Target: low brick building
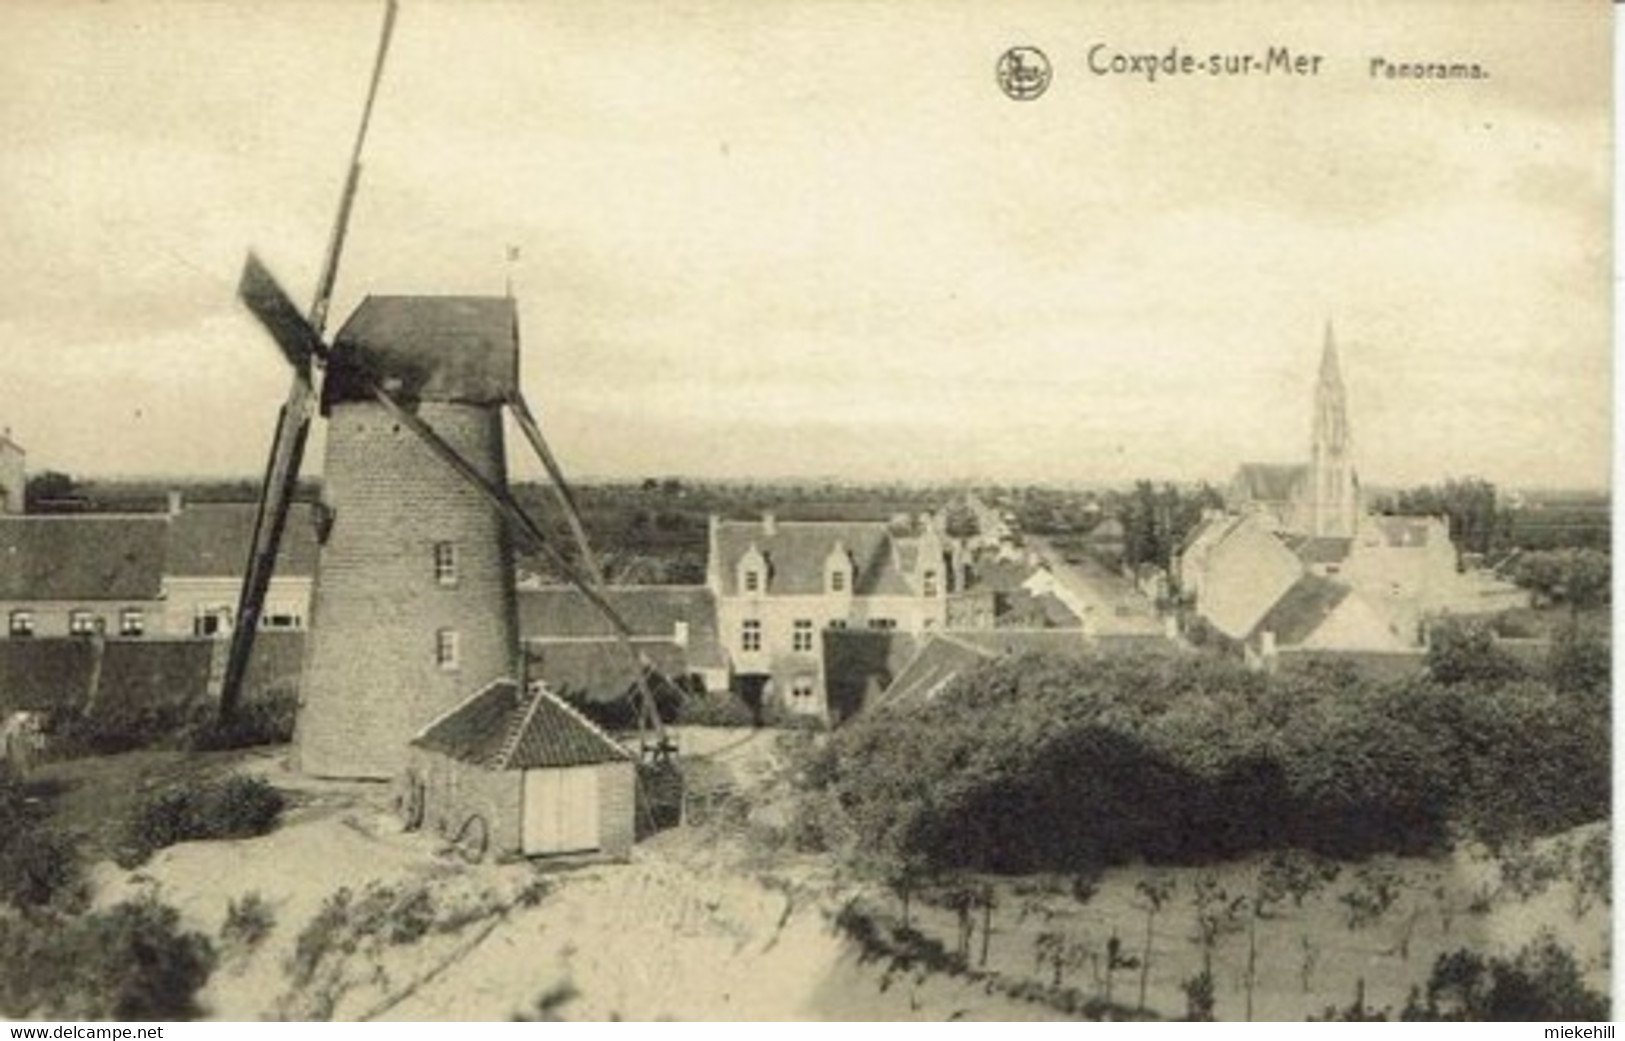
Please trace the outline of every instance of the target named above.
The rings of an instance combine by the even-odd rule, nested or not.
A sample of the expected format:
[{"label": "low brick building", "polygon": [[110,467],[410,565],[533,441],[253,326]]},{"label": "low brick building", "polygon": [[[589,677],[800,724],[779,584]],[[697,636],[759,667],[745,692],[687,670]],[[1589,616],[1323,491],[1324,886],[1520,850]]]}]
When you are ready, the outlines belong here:
[{"label": "low brick building", "polygon": [[510,679],[494,681],[424,728],[411,742],[402,789],[407,826],[427,828],[467,850],[483,855],[520,854],[527,856],[593,855],[607,859],[626,859],[635,839],[636,765],[632,754],[539,683],[527,692]]}]

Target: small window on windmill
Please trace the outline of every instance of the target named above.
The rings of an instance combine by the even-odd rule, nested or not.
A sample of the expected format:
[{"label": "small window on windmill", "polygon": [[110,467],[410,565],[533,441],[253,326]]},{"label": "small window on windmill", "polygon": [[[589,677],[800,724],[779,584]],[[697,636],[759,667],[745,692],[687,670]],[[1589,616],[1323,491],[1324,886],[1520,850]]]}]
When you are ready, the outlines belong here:
[{"label": "small window on windmill", "polygon": [[459,667],[459,646],[458,631],[451,629],[441,629],[436,632],[436,663],[441,670],[454,671]]},{"label": "small window on windmill", "polygon": [[434,571],[436,582],[442,586],[455,586],[458,581],[456,545],[451,542],[437,542],[434,546]]}]

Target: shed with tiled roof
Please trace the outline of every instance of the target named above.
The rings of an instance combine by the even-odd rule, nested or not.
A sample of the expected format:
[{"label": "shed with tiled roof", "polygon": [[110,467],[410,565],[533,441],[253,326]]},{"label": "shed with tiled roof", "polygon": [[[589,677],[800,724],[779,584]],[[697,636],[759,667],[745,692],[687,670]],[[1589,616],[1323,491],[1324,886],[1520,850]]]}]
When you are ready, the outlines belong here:
[{"label": "shed with tiled roof", "polygon": [[407,826],[429,828],[464,849],[481,853],[539,856],[582,855],[624,860],[634,840],[635,764],[634,755],[540,683],[526,690],[511,679],[491,683],[425,727],[412,741],[400,795]]}]

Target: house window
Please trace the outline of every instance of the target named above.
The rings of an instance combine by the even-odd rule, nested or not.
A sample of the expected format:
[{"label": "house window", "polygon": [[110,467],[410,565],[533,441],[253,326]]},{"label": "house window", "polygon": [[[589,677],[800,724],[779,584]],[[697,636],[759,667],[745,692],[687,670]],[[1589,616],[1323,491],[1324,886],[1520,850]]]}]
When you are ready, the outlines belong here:
[{"label": "house window", "polygon": [[16,610],[9,613],[9,634],[13,637],[30,637],[34,635],[34,620],[32,611],[26,610]]},{"label": "house window", "polygon": [[813,647],[813,624],[811,620],[797,620],[793,622],[792,651],[800,653],[812,652]]},{"label": "house window", "polygon": [[937,573],[933,570],[929,570],[924,572],[922,580],[923,592],[923,596],[932,597],[938,595],[938,580]]},{"label": "house window", "polygon": [[896,620],[891,618],[874,618],[869,620],[868,625],[870,629],[877,630],[894,630],[897,626]]},{"label": "house window", "polygon": [[845,619],[831,619],[827,624],[827,628],[831,630],[844,630],[848,627]]},{"label": "house window", "polygon": [[298,630],[302,628],[302,617],[297,611],[284,608],[280,608],[270,611],[261,617],[261,628],[268,630]]},{"label": "house window", "polygon": [[844,592],[846,587],[846,573],[842,570],[832,570],[829,575],[829,589],[833,592]]},{"label": "house window", "polygon": [[761,621],[753,619],[743,621],[741,631],[741,648],[745,653],[760,652],[762,643]]},{"label": "house window", "polygon": [[454,671],[459,667],[459,635],[457,631],[452,629],[439,629],[436,634],[436,663],[441,670]]},{"label": "house window", "polygon": [[798,701],[804,701],[812,699],[815,693],[815,682],[812,676],[797,676],[793,678],[790,692],[793,700]]},{"label": "house window", "polygon": [[98,631],[100,619],[89,610],[75,609],[69,613],[69,632],[74,635],[90,635]]},{"label": "house window", "polygon": [[760,591],[760,573],[756,570],[752,569],[745,571],[743,576],[744,582],[744,590],[748,593],[755,593]]},{"label": "house window", "polygon": [[141,637],[144,633],[144,612],[139,608],[125,608],[120,611],[119,620],[119,632],[122,637]]},{"label": "house window", "polygon": [[444,586],[456,586],[458,579],[456,545],[451,542],[435,542],[434,547],[434,573],[437,584]]},{"label": "house window", "polygon": [[232,609],[223,605],[213,605],[211,606],[200,606],[194,619],[194,635],[211,637],[223,635],[231,630]]}]

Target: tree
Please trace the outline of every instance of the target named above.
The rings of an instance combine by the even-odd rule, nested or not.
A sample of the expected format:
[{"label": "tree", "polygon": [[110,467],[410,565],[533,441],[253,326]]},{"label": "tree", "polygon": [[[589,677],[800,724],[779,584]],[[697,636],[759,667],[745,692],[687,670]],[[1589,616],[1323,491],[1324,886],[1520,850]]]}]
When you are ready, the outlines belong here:
[{"label": "tree", "polygon": [[1459,479],[1450,479],[1438,486],[1429,485],[1399,492],[1392,500],[1392,511],[1400,515],[1448,517],[1453,541],[1464,551],[1483,554],[1507,542],[1510,533],[1509,516],[1498,507],[1496,487],[1491,483],[1475,476]]},{"label": "tree", "polygon": [[70,475],[55,470],[45,470],[28,478],[25,488],[25,511],[31,513],[48,513],[61,510],[65,501],[71,499],[77,484]]}]

